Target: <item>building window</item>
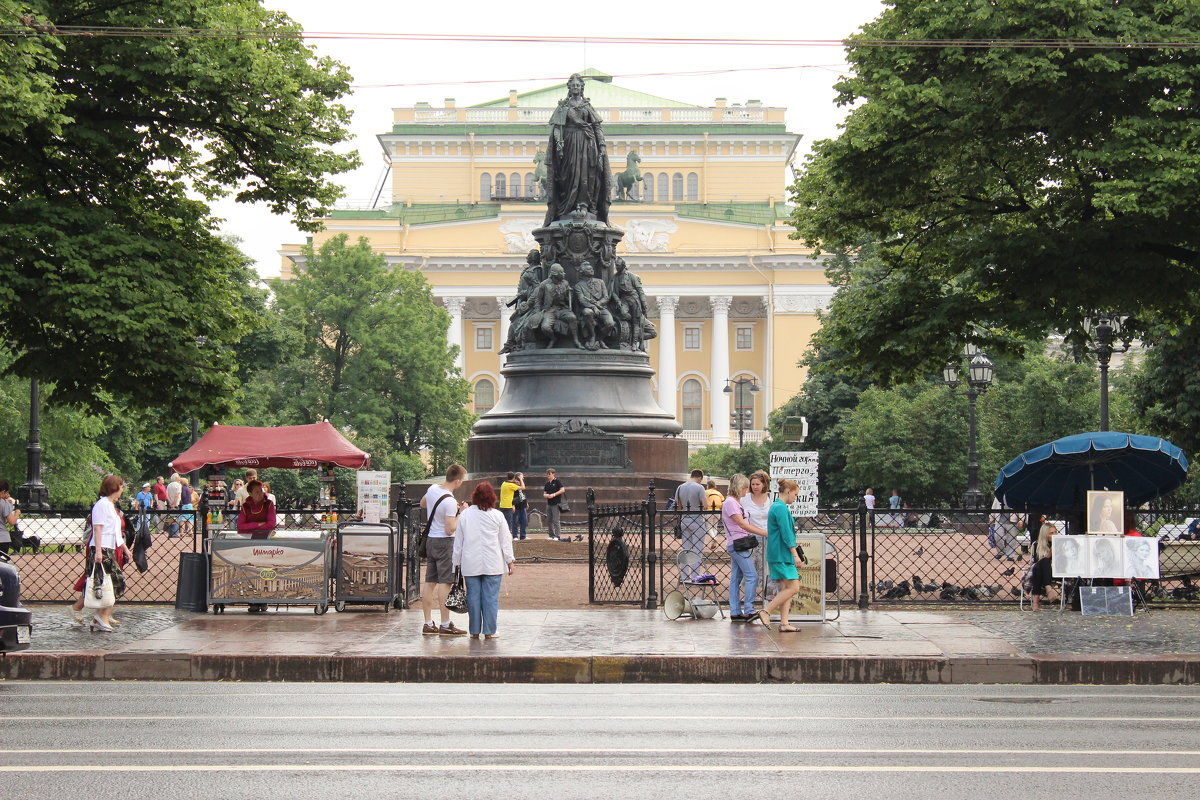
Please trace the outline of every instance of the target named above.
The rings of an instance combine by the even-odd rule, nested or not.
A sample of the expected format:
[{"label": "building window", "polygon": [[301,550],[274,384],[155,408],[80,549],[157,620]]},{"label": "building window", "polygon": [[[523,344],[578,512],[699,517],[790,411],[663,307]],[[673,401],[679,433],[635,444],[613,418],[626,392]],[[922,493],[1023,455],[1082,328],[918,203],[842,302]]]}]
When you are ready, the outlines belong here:
[{"label": "building window", "polygon": [[644,188],[643,191],[644,197],[643,199],[647,201],[654,201],[655,197],[654,180],[653,174],[645,174],[643,184]]},{"label": "building window", "polygon": [[687,179],[687,201],[697,201],[699,193],[699,185],[698,174],[693,172],[688,174]]},{"label": "building window", "polygon": [[682,174],[678,173],[675,173],[672,179],[672,197],[675,202],[684,201],[684,180]]},{"label": "building window", "polygon": [[753,350],[753,328],[749,326],[740,326],[736,328],[735,344],[736,350]]},{"label": "building window", "polygon": [[512,173],[510,176],[509,184],[512,196],[517,197],[521,195],[522,182],[520,173]]},{"label": "building window", "polygon": [[669,190],[670,186],[670,181],[669,177],[666,173],[661,173],[658,177],[657,196],[658,202],[667,202],[670,198]]},{"label": "building window", "polygon": [[703,430],[702,417],[703,390],[700,382],[695,379],[688,379],[683,384],[681,393],[682,407],[682,415],[681,423],[685,430]]},{"label": "building window", "polygon": [[493,338],[493,328],[490,326],[478,326],[475,330],[475,349],[478,351],[491,351],[494,349]]},{"label": "building window", "polygon": [[684,350],[695,350],[697,351],[701,349],[701,331],[699,327],[695,326],[685,326],[683,335]]},{"label": "building window", "polygon": [[506,196],[506,190],[507,180],[505,174],[501,173],[497,173],[495,177],[495,197],[502,197]]},{"label": "building window", "polygon": [[[736,430],[736,420],[741,419],[744,430],[751,430],[755,428],[754,411],[754,394],[750,391],[751,383],[744,383],[735,387],[734,396],[735,428]],[[741,376],[745,379],[750,376]]]},{"label": "building window", "polygon": [[486,202],[490,201],[492,194],[492,188],[491,175],[488,173],[482,173],[480,177],[480,199],[482,202]]},{"label": "building window", "polygon": [[533,173],[526,173],[525,178],[525,182],[526,190],[525,195],[531,198],[536,197],[536,191]]},{"label": "building window", "polygon": [[475,384],[474,391],[474,399],[475,413],[481,415],[491,410],[495,403],[495,386],[489,379],[481,379]]}]

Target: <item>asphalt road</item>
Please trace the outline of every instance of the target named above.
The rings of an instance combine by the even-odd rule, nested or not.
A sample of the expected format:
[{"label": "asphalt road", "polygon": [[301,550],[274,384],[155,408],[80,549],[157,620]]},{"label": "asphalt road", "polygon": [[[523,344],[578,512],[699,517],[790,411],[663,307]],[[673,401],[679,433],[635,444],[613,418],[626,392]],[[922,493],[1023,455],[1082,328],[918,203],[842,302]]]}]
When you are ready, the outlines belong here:
[{"label": "asphalt road", "polygon": [[822,798],[931,798],[1188,796],[1200,789],[1200,689],[1147,687],[693,686],[656,685],[596,686],[126,683],[0,683],[0,798],[30,800],[76,798],[371,798],[699,798],[779,795]]}]

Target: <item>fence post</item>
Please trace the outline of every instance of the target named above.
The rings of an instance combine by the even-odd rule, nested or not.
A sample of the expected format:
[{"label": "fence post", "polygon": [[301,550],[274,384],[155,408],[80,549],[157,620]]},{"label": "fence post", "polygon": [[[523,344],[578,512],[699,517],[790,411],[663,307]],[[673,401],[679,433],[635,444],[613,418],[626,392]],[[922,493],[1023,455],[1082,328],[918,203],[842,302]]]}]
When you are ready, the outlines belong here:
[{"label": "fence post", "polygon": [[589,604],[595,603],[595,574],[596,566],[595,561],[594,522],[596,509],[594,503],[588,503],[588,578]]},{"label": "fence post", "polygon": [[860,502],[857,515],[859,528],[859,550],[858,557],[860,564],[860,590],[857,607],[861,610],[867,610],[869,606],[868,550],[867,527],[867,509],[865,503]]},{"label": "fence post", "polygon": [[646,517],[648,524],[644,531],[646,535],[646,544],[648,577],[647,592],[645,600],[645,609],[656,609],[658,605],[658,598],[655,579],[657,558],[656,553],[656,489],[655,482],[652,477],[649,484],[648,496],[646,507]]}]

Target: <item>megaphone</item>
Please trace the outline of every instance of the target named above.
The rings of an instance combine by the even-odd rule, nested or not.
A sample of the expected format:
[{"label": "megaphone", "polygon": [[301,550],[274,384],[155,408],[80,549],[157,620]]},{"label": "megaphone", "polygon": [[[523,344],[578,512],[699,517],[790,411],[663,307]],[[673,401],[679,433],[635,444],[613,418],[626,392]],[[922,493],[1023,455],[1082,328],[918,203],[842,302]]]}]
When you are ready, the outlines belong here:
[{"label": "megaphone", "polygon": [[668,620],[676,620],[684,613],[689,611],[687,600],[681,591],[677,590],[673,590],[664,597],[663,606],[665,615]]},{"label": "megaphone", "polygon": [[705,598],[693,598],[690,603],[692,616],[696,619],[712,619],[717,615],[718,611],[717,605],[711,599]]}]

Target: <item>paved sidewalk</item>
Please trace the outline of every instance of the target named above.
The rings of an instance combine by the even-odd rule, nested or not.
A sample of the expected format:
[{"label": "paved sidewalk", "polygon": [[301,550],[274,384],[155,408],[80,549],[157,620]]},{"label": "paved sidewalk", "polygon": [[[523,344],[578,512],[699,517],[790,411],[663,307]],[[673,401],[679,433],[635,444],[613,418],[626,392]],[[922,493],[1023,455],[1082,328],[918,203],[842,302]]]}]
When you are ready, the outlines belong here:
[{"label": "paved sidewalk", "polygon": [[233,607],[223,615],[193,614],[163,607],[121,607],[122,628],[115,634],[93,633],[73,625],[64,606],[35,606],[34,649],[0,659],[0,678],[128,679],[551,682],[773,682],[1020,683],[1200,683],[1200,611],[1157,611],[1132,617],[1083,617],[1071,612],[1024,613],[1014,610],[845,610],[837,622],[802,624],[799,633],[781,633],[758,626],[715,619],[667,621],[660,612],[625,609],[570,611],[501,610],[501,636],[492,641],[420,634],[420,611],[353,610],[319,616],[300,608],[253,616]]}]

